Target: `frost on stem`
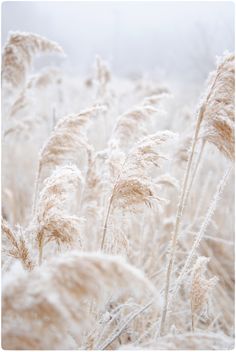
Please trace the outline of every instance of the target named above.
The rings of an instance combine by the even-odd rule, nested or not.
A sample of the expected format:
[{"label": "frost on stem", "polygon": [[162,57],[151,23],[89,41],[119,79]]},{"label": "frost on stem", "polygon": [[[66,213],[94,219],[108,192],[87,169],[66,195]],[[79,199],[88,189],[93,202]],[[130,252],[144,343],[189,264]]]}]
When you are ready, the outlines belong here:
[{"label": "frost on stem", "polygon": [[[217,146],[230,160],[234,159],[234,128],[232,128],[234,125],[234,106],[232,103],[232,97],[234,93],[234,55],[230,54],[223,57],[212,76],[208,84],[206,92],[199,106],[197,113],[196,127],[195,128],[190,151],[182,188],[180,194],[180,199],[177,210],[174,231],[171,242],[171,249],[166,274],[166,279],[164,297],[164,303],[162,313],[160,329],[160,334],[163,335],[165,330],[165,325],[167,310],[169,303],[169,294],[170,284],[175,258],[175,254],[182,217],[186,199],[186,193],[188,190],[189,178],[193,160],[194,154],[198,140],[201,127],[205,125],[205,132],[202,136],[208,140],[207,134],[211,128],[214,130],[214,136],[217,135]],[[221,110],[223,109],[228,120],[228,125],[226,128],[225,123],[223,128],[216,128],[215,120],[216,118],[218,124],[220,120],[217,116],[221,116]],[[219,91],[223,98],[219,97]],[[223,129],[226,133],[222,133]],[[216,111],[214,109],[216,105]]]}]

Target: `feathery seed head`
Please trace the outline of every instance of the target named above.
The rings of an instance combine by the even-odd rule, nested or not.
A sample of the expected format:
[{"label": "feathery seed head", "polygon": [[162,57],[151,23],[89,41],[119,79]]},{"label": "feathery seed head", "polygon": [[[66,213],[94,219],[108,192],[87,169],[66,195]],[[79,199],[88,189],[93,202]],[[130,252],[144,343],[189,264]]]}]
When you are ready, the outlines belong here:
[{"label": "feathery seed head", "polygon": [[36,214],[33,222],[36,227],[36,236],[40,249],[44,242],[56,241],[57,244],[64,243],[72,244],[76,237],[78,237],[83,219],[73,216],[67,215],[65,209],[70,207],[72,200],[72,194],[84,183],[83,178],[78,168],[72,165],[68,166],[58,167],[53,173],[53,174],[44,181],[44,187],[40,194],[39,200],[37,205]]},{"label": "feathery seed head", "polygon": [[210,91],[207,92],[206,102],[202,104],[203,112],[203,130],[200,136],[209,142],[214,144],[229,160],[234,161],[235,152],[234,151],[235,138],[234,125],[234,117],[235,73],[235,60],[233,54],[227,54],[219,59],[217,69],[210,77]]},{"label": "feathery seed head", "polygon": [[142,181],[137,178],[128,178],[126,179],[120,179],[117,183],[114,189],[114,193],[113,197],[114,203],[114,207],[118,207],[120,206],[124,208],[131,207],[140,204],[144,203],[150,207],[155,197],[150,184]]},{"label": "feathery seed head", "polygon": [[9,84],[13,87],[21,85],[25,82],[27,73],[31,65],[32,61],[34,55],[38,53],[52,52],[63,53],[62,48],[56,43],[38,35],[32,33],[16,32],[10,32],[8,40],[4,48],[2,60],[2,77],[5,82]]},{"label": "feathery seed head", "polygon": [[96,303],[102,302],[107,291],[117,289],[122,289],[124,294],[130,291],[137,297],[142,297],[148,295],[152,297],[157,294],[155,289],[139,270],[134,268],[123,260],[114,256],[108,256],[95,253],[81,253],[73,251],[47,263],[28,275],[14,275],[11,280],[3,283],[2,305],[3,309],[2,340],[4,348],[11,349],[51,349],[68,348],[68,331],[75,333],[81,332],[89,318],[88,311],[83,308],[85,300],[95,299]]},{"label": "feathery seed head", "polygon": [[77,114],[67,116],[59,120],[54,129],[49,139],[43,147],[40,153],[40,163],[41,167],[46,164],[59,165],[65,161],[69,160],[76,163],[78,158],[78,151],[82,148],[89,151],[91,148],[87,141],[86,134],[87,129],[89,125],[91,118],[95,115],[100,111],[104,111],[105,107],[98,105]]},{"label": "feathery seed head", "polygon": [[196,262],[193,268],[192,278],[191,293],[191,304],[192,314],[199,313],[203,313],[203,310],[206,306],[208,302],[209,296],[211,290],[216,284],[218,280],[215,276],[209,280],[205,278],[205,274],[207,267],[207,263],[209,262],[209,258],[203,257],[199,257]]}]

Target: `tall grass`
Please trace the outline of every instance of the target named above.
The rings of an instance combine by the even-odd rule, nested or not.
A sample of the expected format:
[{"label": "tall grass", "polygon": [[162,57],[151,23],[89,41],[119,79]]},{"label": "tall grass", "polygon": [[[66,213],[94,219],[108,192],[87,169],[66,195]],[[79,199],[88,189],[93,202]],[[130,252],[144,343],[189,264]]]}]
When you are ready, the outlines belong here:
[{"label": "tall grass", "polygon": [[89,77],[73,77],[58,69],[53,68],[32,72],[34,56],[39,53],[54,52],[60,55],[64,52],[58,44],[33,33],[11,33],[3,51],[2,72],[3,151],[2,172],[2,346],[6,349],[207,349],[227,349],[233,347],[234,261],[234,198],[232,190],[234,166],[234,55],[226,53],[218,60],[215,71],[210,74],[196,108],[189,103],[187,115],[185,106],[170,94],[172,87],[146,79],[136,80],[114,76],[108,64],[99,57],[96,58],[95,69]]}]

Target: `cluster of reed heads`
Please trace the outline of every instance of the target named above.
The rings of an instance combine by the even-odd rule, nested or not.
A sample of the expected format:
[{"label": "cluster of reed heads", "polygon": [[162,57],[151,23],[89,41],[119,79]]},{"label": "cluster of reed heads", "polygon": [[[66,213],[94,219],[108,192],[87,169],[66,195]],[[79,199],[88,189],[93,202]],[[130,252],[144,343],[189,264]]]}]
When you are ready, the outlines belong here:
[{"label": "cluster of reed heads", "polygon": [[11,32],[3,50],[2,63],[2,273],[2,348],[7,349],[86,349],[90,350],[121,349],[233,349],[234,313],[234,186],[234,54],[226,53],[217,60],[216,68],[209,76],[196,109],[184,99],[177,101],[165,85],[147,78],[132,79],[113,76],[107,63],[97,56],[92,73],[86,78],[71,76],[59,68],[47,67],[33,72],[34,57],[40,54],[66,56],[58,44],[36,34]]}]

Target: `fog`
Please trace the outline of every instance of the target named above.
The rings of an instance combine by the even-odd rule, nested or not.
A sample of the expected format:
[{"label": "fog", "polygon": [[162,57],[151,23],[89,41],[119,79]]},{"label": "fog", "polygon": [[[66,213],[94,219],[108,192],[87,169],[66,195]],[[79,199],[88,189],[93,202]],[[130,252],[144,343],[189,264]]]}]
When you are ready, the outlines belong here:
[{"label": "fog", "polygon": [[173,79],[201,82],[205,79],[207,74],[214,66],[215,56],[222,54],[225,50],[234,51],[234,2],[157,2],[135,2],[122,1],[116,2],[54,2],[4,2],[2,6],[2,46],[5,41],[10,30],[28,31],[38,33],[58,42],[62,45],[68,57],[62,64],[66,67],[84,73],[88,72],[93,64],[95,55],[98,54],[105,59],[110,61],[113,71],[118,74],[127,75],[135,75],[146,72]]}]

